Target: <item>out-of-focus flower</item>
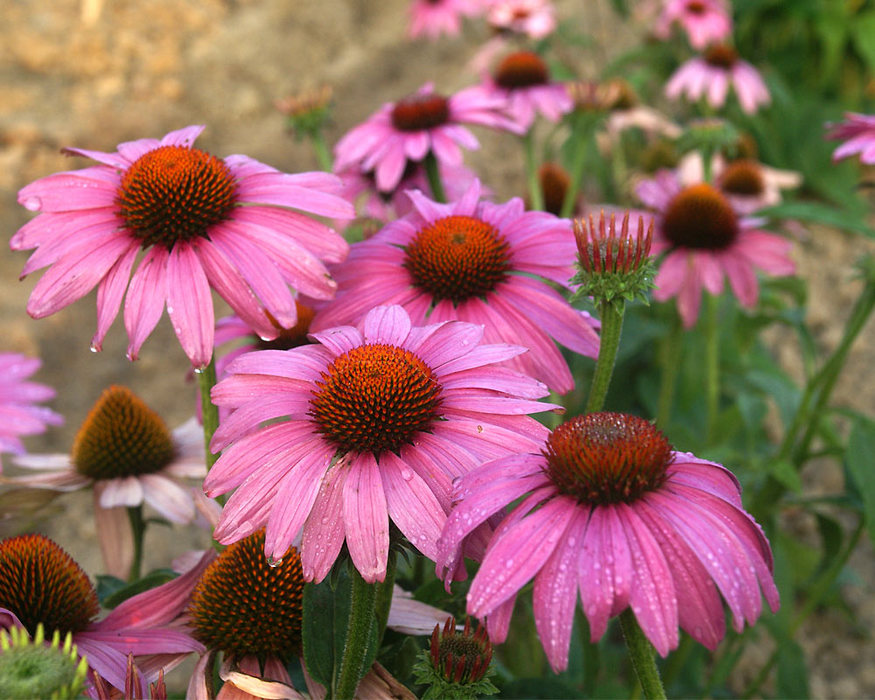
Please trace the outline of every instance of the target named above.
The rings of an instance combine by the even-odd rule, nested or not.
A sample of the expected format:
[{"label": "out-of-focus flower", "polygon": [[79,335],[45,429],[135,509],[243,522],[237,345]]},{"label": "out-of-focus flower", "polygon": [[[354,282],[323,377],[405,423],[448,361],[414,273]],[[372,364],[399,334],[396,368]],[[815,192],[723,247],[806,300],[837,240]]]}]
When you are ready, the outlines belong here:
[{"label": "out-of-focus flower", "polygon": [[[91,346],[98,350],[124,299],[124,319],[129,338],[128,356],[134,360],[166,307],[179,341],[195,369],[206,366],[212,356],[214,333],[213,288],[243,318],[267,338],[277,333],[267,314],[286,327],[296,322],[293,288],[315,298],[330,298],[336,289],[323,263],[341,261],[348,250],[345,241],[328,227],[292,209],[337,219],[352,218],[352,206],[338,195],[340,180],[327,173],[285,174],[240,154],[221,159],[192,146],[204,126],[190,126],[157,139],[146,139],[120,144],[115,154],[68,148],[67,153],[95,159],[100,165],[45,177],[21,189],[18,202],[39,215],[20,229],[10,241],[12,250],[37,249],[25,265],[22,276],[49,266],[31,294],[27,309],[34,318],[49,316],[97,287],[97,330]],[[132,278],[131,271],[140,251],[146,252]]]},{"label": "out-of-focus flower", "polygon": [[[148,696],[144,693],[139,670],[136,665],[133,654],[129,654],[124,688],[122,698],[126,700],[140,700],[146,698],[150,700],[167,700],[167,691],[164,679],[164,668],[160,669],[156,681],[149,683]],[[92,671],[93,693],[98,700],[119,700],[119,693],[111,688],[106,683],[96,672]]]},{"label": "out-of-focus flower", "polygon": [[875,115],[846,112],[845,121],[827,125],[830,130],[827,134],[827,139],[840,140],[846,141],[833,152],[833,160],[837,161],[858,154],[862,163],[869,165],[875,165]]},{"label": "out-of-focus flower", "polygon": [[759,107],[769,104],[771,100],[768,89],[758,71],[750,64],[740,59],[735,49],[727,45],[716,45],[708,48],[703,55],[689,60],[679,67],[666,84],[665,93],[668,98],[675,99],[684,96],[692,102],[704,97],[709,105],[714,108],[722,108],[729,93],[729,87],[733,88],[742,110],[749,114],[755,113]]},{"label": "out-of-focus flower", "polygon": [[367,582],[383,580],[387,568],[390,520],[418,551],[433,559],[436,540],[448,512],[452,478],[499,454],[531,445],[544,428],[526,414],[556,408],[535,400],[548,394],[545,385],[496,364],[524,352],[519,346],[482,344],[483,326],[455,321],[415,328],[401,306],[378,306],[368,313],[359,329],[344,326],[310,334],[317,343],[288,350],[253,352],[237,359],[211,394],[216,405],[236,409],[218,428],[211,448],[224,451],[206,478],[203,489],[210,497],[236,488],[213,535],[220,543],[232,543],[266,526],[265,555],[277,561],[299,537],[305,580],[320,581],[328,574],[345,541],[353,563]]},{"label": "out-of-focus flower", "polygon": [[363,123],[350,130],[335,146],[335,171],[340,173],[356,166],[363,173],[373,172],[377,188],[383,192],[391,192],[397,188],[410,161],[418,164],[431,152],[438,162],[453,167],[462,164],[461,147],[471,150],[479,148],[479,142],[464,125],[473,124],[501,129],[518,130],[514,122],[503,114],[504,100],[498,96],[486,94],[477,87],[465,89],[449,97],[438,94],[430,83],[420,88],[417,92],[395,103],[386,103]]},{"label": "out-of-focus flower", "polygon": [[520,198],[499,205],[481,200],[479,182],[454,203],[440,205],[416,191],[409,194],[415,210],[352,248],[349,262],[333,270],[343,290],[340,297],[319,311],[313,323],[316,330],[360,321],[374,304],[401,304],[417,325],[454,319],[483,325],[485,341],[520,345],[532,349],[515,360],[514,367],[546,383],[553,390],[563,394],[573,387],[572,374],[551,338],[574,351],[589,357],[597,357],[598,340],[593,319],[572,307],[550,284],[565,286],[574,273],[575,245],[570,222],[544,212],[526,211]]},{"label": "out-of-focus flower", "polygon": [[309,90],[289,96],[275,103],[276,108],[286,116],[288,125],[298,139],[309,137],[320,132],[329,121],[333,91],[330,86],[325,85],[317,89]]},{"label": "out-of-focus flower", "polygon": [[108,572],[126,578],[133,558],[131,527],[126,509],[147,504],[172,523],[188,523],[196,516],[191,494],[181,481],[186,478],[202,479],[206,473],[202,433],[194,418],[171,433],[157,414],[127,388],[114,386],[106,389],[93,407],[77,434],[70,454],[27,455],[16,458],[16,465],[34,471],[26,475],[2,477],[2,482],[66,492],[92,487],[94,492],[94,510],[98,537]]},{"label": "out-of-focus flower", "polygon": [[[142,657],[139,667],[147,682],[154,680],[166,660],[161,655],[174,655],[180,659],[191,652],[203,651],[202,645],[168,624],[180,612],[166,604],[158,614],[149,614],[127,600],[98,621],[99,606],[96,591],[85,573],[73,559],[53,541],[41,535],[23,535],[0,541],[0,628],[22,627],[33,637],[40,622],[48,633],[70,634],[80,657],[86,658],[89,667],[118,690],[125,689],[129,654]],[[163,592],[169,601],[185,583],[184,576],[167,584]]]},{"label": "out-of-focus flower", "polygon": [[486,18],[489,25],[497,31],[527,36],[532,39],[541,39],[552,33],[556,29],[555,9],[551,0],[486,0]]},{"label": "out-of-focus flower", "polygon": [[640,200],[658,212],[652,253],[656,256],[666,253],[655,280],[654,300],[664,301],[677,296],[678,309],[685,328],[693,327],[698,317],[703,288],[715,295],[722,292],[724,275],[728,278],[732,289],[742,306],[751,308],[757,303],[759,286],[755,272],[757,268],[775,276],[792,275],[796,268],[789,256],[791,242],[781,237],[756,228],[759,222],[739,216],[727,198],[716,188],[703,182],[683,187],[672,171],[660,171],[654,179],[642,181],[636,191]]},{"label": "out-of-focus flower", "polygon": [[[541,164],[537,171],[538,180],[543,196],[544,203],[543,210],[556,216],[560,216],[566,194],[571,184],[570,177],[567,171],[557,163],[547,161]],[[572,213],[573,214],[579,210],[581,196],[579,192]]]},{"label": "out-of-focus flower", "polygon": [[692,47],[700,51],[710,44],[726,40],[732,32],[732,20],[726,0],[666,0],[656,22],[654,33],[658,38],[667,39],[670,35],[672,27],[676,22],[683,28]]},{"label": "out-of-focus flower", "polygon": [[408,36],[412,38],[423,36],[433,40],[443,35],[456,36],[460,33],[462,17],[475,15],[480,11],[471,0],[412,0],[409,9]]},{"label": "out-of-focus flower", "polygon": [[[41,365],[41,360],[14,353],[0,353],[0,454],[7,452],[21,455],[26,451],[19,436],[38,434],[45,431],[47,425],[60,425],[64,419],[56,412],[35,403],[55,398],[55,391],[49,386],[25,380],[38,370]],[[2,462],[0,462],[0,473],[2,473]]]},{"label": "out-of-focus flower", "polygon": [[774,612],[780,600],[772,575],[772,553],[760,526],[743,510],[738,480],[721,465],[673,450],[662,434],[648,421],[634,416],[611,413],[594,413],[568,420],[553,432],[540,452],[494,460],[458,480],[455,492],[456,503],[440,539],[438,564],[455,570],[461,545],[470,532],[501,507],[516,504],[495,531],[468,593],[467,613],[486,618],[491,639],[499,643],[505,640],[517,592],[533,578],[534,622],[551,666],[556,673],[566,668],[574,612],[578,596],[595,642],[604,635],[609,619],[630,607],[645,635],[663,657],[678,645],[678,626],[711,650],[715,648],[726,632],[721,595],[730,609],[735,630],[754,623],[762,612],[762,595]]}]

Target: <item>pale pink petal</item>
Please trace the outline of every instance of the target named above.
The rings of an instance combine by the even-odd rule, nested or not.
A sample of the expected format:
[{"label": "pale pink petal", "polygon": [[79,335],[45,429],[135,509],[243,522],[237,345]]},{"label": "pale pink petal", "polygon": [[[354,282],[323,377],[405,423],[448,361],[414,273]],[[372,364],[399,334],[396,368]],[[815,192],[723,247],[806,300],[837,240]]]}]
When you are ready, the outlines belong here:
[{"label": "pale pink petal", "polygon": [[131,507],[141,505],[143,501],[143,490],[139,479],[134,476],[128,476],[105,481],[103,485],[103,489],[99,496],[99,506],[105,508],[112,508],[120,506]]},{"label": "pale pink petal", "polygon": [[169,478],[161,474],[144,474],[139,477],[140,483],[143,489],[143,497],[146,503],[169,521],[174,523],[185,524],[193,520],[195,513],[193,501],[187,490]]},{"label": "pale pink petal", "polygon": [[100,503],[103,487],[101,481],[94,484],[94,512],[96,532],[106,572],[110,575],[125,580],[129,576],[134,554],[134,548],[133,535],[127,509],[123,507],[104,508]]}]

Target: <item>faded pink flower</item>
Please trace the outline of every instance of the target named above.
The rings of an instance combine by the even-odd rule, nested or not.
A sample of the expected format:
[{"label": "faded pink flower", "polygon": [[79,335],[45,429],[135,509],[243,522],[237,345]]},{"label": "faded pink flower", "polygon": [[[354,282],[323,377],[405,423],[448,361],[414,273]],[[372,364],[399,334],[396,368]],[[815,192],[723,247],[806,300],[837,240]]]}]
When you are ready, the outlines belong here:
[{"label": "faded pink flower", "polygon": [[654,33],[658,38],[667,39],[670,35],[672,27],[675,23],[679,23],[687,35],[691,46],[700,51],[711,43],[725,41],[732,33],[732,20],[726,0],[666,0],[656,23]]},{"label": "faded pink flower", "polygon": [[541,39],[551,34],[556,29],[555,9],[551,0],[485,0],[486,18],[491,27],[499,31],[528,36],[532,39]]},{"label": "faded pink flower", "polygon": [[211,497],[234,489],[213,536],[223,544],[233,543],[266,526],[265,555],[277,561],[300,536],[304,579],[320,581],[328,574],[345,541],[353,563],[366,581],[384,580],[388,552],[390,519],[417,550],[434,559],[436,540],[448,511],[452,479],[498,454],[529,448],[545,428],[525,414],[556,408],[536,401],[548,393],[544,384],[497,365],[525,350],[511,345],[482,345],[483,327],[455,321],[415,328],[401,306],[379,306],[368,313],[359,329],[345,326],[311,334],[317,343],[288,350],[253,352],[237,359],[211,393],[215,405],[236,409],[219,427],[212,442],[213,451],[225,450],[204,481],[204,491]]},{"label": "faded pink flower", "polygon": [[461,20],[463,16],[470,16],[477,13],[476,8],[472,6],[471,0],[412,0],[409,9],[408,36],[412,38],[423,36],[433,40],[443,35],[457,36],[461,28]]},{"label": "faded pink flower", "polygon": [[395,103],[386,103],[366,121],[350,130],[335,146],[335,172],[342,173],[355,166],[363,173],[374,173],[377,189],[383,192],[391,192],[397,188],[409,163],[420,163],[430,152],[439,163],[453,167],[462,164],[461,147],[471,150],[479,149],[479,142],[464,125],[473,124],[515,131],[516,125],[501,112],[504,102],[501,98],[485,94],[476,87],[463,90],[449,97],[435,93],[432,83],[427,83],[415,93]]},{"label": "faded pink flower", "polygon": [[[95,588],[79,565],[56,543],[42,535],[28,534],[0,541],[0,628],[23,627],[33,637],[40,622],[49,636],[57,629],[62,638],[69,632],[80,656],[86,657],[89,668],[88,679],[92,678],[92,670],[118,690],[125,689],[129,653],[138,657],[137,666],[147,683],[155,680],[161,668],[170,668],[192,652],[202,652],[203,646],[182,631],[167,624],[179,614],[180,594],[189,584],[185,575],[157,589],[141,594],[138,601],[126,600],[98,621],[100,609]],[[163,602],[153,610],[144,605],[159,595]]]},{"label": "faded pink flower", "polygon": [[15,465],[33,471],[26,475],[1,477],[3,483],[68,492],[93,487],[96,529],[107,570],[113,575],[126,579],[133,559],[133,538],[127,508],[148,504],[162,517],[173,523],[189,523],[195,518],[195,505],[184,479],[202,479],[206,473],[202,432],[194,418],[171,433],[157,414],[127,388],[115,386],[106,389],[93,407],[77,434],[70,454],[27,455],[16,458]]},{"label": "faded pink flower", "polygon": [[[19,437],[44,432],[47,425],[59,425],[64,422],[62,416],[47,408],[36,405],[37,402],[46,401],[55,397],[55,392],[50,386],[25,380],[38,370],[41,365],[41,360],[14,353],[0,353],[0,454],[7,452],[21,455],[26,451]],[[0,473],[2,473],[2,463],[0,463]]]},{"label": "faded pink flower", "polygon": [[486,619],[492,641],[504,642],[518,591],[533,578],[534,622],[551,666],[556,673],[567,667],[570,637],[578,595],[595,643],[604,635],[609,619],[630,607],[645,635],[663,657],[678,645],[678,626],[712,651],[725,634],[724,598],[738,632],[761,616],[763,595],[774,612],[780,604],[772,573],[772,553],[759,525],[743,509],[738,480],[723,466],[674,450],[652,423],[634,416],[611,413],[594,413],[568,420],[553,432],[539,453],[519,454],[490,462],[457,480],[454,506],[439,542],[438,565],[452,572],[460,562],[460,546],[474,529],[516,502],[496,529],[467,595],[467,613]]},{"label": "faded pink flower", "polygon": [[734,49],[726,45],[716,45],[711,47],[701,56],[689,60],[679,67],[666,84],[665,93],[668,98],[677,99],[682,96],[693,102],[703,97],[712,108],[722,108],[729,93],[729,87],[733,88],[742,110],[749,115],[755,113],[759,107],[769,104],[771,100],[768,89],[758,71],[750,64],[740,59]]},{"label": "faded pink flower", "polygon": [[[120,144],[115,154],[67,148],[65,152],[97,160],[101,165],[44,177],[20,190],[18,201],[29,210],[41,213],[12,236],[12,250],[38,249],[27,262],[21,276],[49,266],[31,294],[27,309],[34,318],[49,316],[97,287],[97,330],[91,345],[98,350],[125,297],[124,318],[129,338],[128,356],[133,360],[158,321],[165,306],[184,351],[196,368],[208,365],[213,351],[214,317],[211,287],[242,317],[267,338],[276,333],[268,314],[282,326],[295,325],[295,297],[290,287],[316,298],[330,298],[336,289],[323,263],[341,261],[347,252],[347,243],[328,227],[292,209],[339,219],[353,217],[352,206],[339,196],[339,179],[327,173],[285,174],[245,156],[234,155],[222,160],[192,146],[204,126],[190,126],[157,139],[146,139]],[[131,271],[140,251],[146,252],[132,278]]]},{"label": "faded pink flower", "polygon": [[837,161],[859,153],[861,163],[869,165],[875,165],[875,115],[867,115],[858,113],[846,112],[845,121],[827,125],[830,130],[826,137],[835,140],[844,140],[846,141],[833,152],[833,160]]},{"label": "faded pink flower", "polygon": [[454,319],[483,325],[485,341],[522,345],[532,351],[516,358],[513,367],[542,381],[559,393],[569,392],[575,383],[565,360],[551,338],[577,353],[596,358],[599,349],[594,319],[572,307],[551,285],[567,286],[575,271],[576,247],[570,221],[543,212],[527,211],[518,197],[500,205],[482,200],[478,182],[459,200],[450,204],[439,204],[417,192],[408,193],[414,209],[407,217],[391,223],[373,237],[354,245],[347,263],[333,269],[341,288],[340,296],[318,312],[312,327],[317,330],[360,321],[374,304],[401,304],[416,324]]},{"label": "faded pink flower", "polygon": [[759,286],[755,272],[757,268],[778,277],[795,273],[795,266],[789,256],[791,243],[782,237],[756,228],[758,220],[740,217],[723,194],[710,184],[699,183],[683,187],[672,171],[660,171],[654,179],[642,181],[637,188],[638,199],[658,212],[652,251],[654,256],[666,253],[655,280],[654,299],[664,302],[675,296],[684,327],[689,328],[695,325],[698,316],[703,288],[714,295],[722,293],[724,275],[728,278],[733,292],[744,307],[751,308],[757,303]]}]

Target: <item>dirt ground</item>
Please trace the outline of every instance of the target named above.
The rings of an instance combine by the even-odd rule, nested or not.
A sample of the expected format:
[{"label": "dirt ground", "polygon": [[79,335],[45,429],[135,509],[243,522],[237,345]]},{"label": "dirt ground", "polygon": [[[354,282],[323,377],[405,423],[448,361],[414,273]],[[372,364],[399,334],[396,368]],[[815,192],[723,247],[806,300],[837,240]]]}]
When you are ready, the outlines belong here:
[{"label": "dirt ground", "polygon": [[[435,43],[410,43],[404,36],[408,0],[51,0],[4,0],[0,32],[0,231],[0,317],[3,349],[41,356],[45,365],[38,378],[60,391],[53,407],[65,416],[68,424],[28,443],[32,451],[67,451],[75,431],[102,389],[113,382],[128,385],[161,413],[172,427],[192,414],[195,389],[178,390],[188,364],[165,317],[133,365],[124,358],[126,340],[120,318],[108,335],[102,354],[92,354],[87,347],[95,325],[94,294],[45,320],[33,321],[23,311],[38,274],[18,283],[26,255],[8,252],[8,239],[30,216],[14,200],[19,188],[40,176],[86,165],[58,153],[63,145],[110,151],[121,141],[160,135],[189,124],[208,125],[198,145],[220,156],[242,152],[289,173],[317,169],[310,148],[289,138],[274,101],[288,94],[329,83],[336,98],[335,123],[328,134],[330,144],[386,101],[398,99],[430,79],[448,93],[472,82],[466,66],[478,46],[476,34]],[[855,620],[833,614],[812,619],[800,637],[812,672],[811,689],[815,697],[875,697],[875,649],[870,631],[875,627],[875,564],[867,541],[852,560],[859,579],[846,587]],[[797,257],[801,272],[811,280],[811,320],[824,349],[836,346],[842,322],[859,289],[849,267],[860,252],[857,243],[832,230],[817,230],[800,243]],[[88,571],[99,571],[88,497],[72,497],[69,512],[50,532]],[[875,331],[871,324],[853,352],[837,393],[850,406],[873,414],[875,393],[870,370]],[[519,193],[518,154],[486,137],[483,151],[470,159],[502,198]],[[577,19],[585,29],[597,32],[606,55],[621,49],[625,34],[608,23],[607,2],[557,2],[560,17]],[[147,537],[147,567],[167,564],[168,556],[200,543],[181,541],[162,529]],[[813,488],[826,491],[840,489],[841,473],[808,474]],[[788,367],[796,366],[794,347],[775,348]]]}]

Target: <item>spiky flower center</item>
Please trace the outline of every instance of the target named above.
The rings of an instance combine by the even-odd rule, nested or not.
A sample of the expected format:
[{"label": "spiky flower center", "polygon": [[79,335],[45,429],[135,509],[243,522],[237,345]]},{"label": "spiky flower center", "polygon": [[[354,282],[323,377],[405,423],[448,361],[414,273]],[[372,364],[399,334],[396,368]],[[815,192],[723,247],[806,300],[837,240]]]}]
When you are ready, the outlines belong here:
[{"label": "spiky flower center", "polygon": [[286,662],[301,652],[302,599],[304,584],[300,557],[295,548],[290,548],[280,562],[269,563],[264,553],[265,533],[261,530],[227,547],[204,572],[195,587],[188,610],[194,630],[193,636],[211,650],[220,650],[235,657],[254,656],[263,661],[268,655]]},{"label": "spiky flower center", "polygon": [[446,98],[437,94],[415,94],[398,101],[393,108],[391,114],[392,123],[396,129],[408,132],[431,129],[447,123],[449,119],[449,104]]},{"label": "spiky flower center", "polygon": [[662,225],[663,233],[668,240],[676,246],[694,249],[711,250],[722,250],[732,245],[738,235],[739,229],[737,216],[725,196],[712,186],[704,182],[682,189],[669,203],[665,211]]},{"label": "spiky flower center", "polygon": [[544,198],[544,210],[558,216],[560,215],[566,194],[570,185],[570,178],[567,172],[560,165],[550,162],[546,162],[538,169],[538,179]]},{"label": "spiky flower center", "polygon": [[309,328],[315,315],[315,310],[296,301],[297,321],[292,328],[282,328],[271,315],[270,318],[271,322],[279,331],[278,336],[271,340],[259,339],[256,343],[256,350],[288,350],[308,343],[307,336],[309,332]]},{"label": "spiky flower center", "polygon": [[170,250],[177,241],[186,241],[199,237],[207,237],[211,226],[225,219],[236,200],[237,185],[227,165],[220,159],[196,148],[170,145],[159,147],[143,155],[130,166],[123,176],[116,200],[121,215],[132,234],[142,241],[142,248],[160,244]]},{"label": "spiky flower center", "polygon": [[634,501],[646,492],[659,488],[665,480],[666,470],[673,458],[672,449],[665,437],[654,425],[639,417],[619,413],[601,412],[575,417],[556,428],[548,439],[544,452],[547,464],[546,471],[560,493],[574,497],[581,503],[594,505]]},{"label": "spiky flower center", "polygon": [[765,183],[761,167],[753,161],[744,159],[731,162],[725,169],[720,178],[720,186],[726,192],[737,195],[746,196],[761,196],[765,190]]},{"label": "spiky flower center", "polygon": [[57,630],[52,636],[50,643],[46,644],[43,625],[39,622],[36,635],[32,637],[22,628],[14,627],[0,632],[0,698],[50,698],[54,700],[65,700],[79,697],[87,674],[87,661],[78,657],[76,644],[72,644],[71,636],[68,632],[62,645]]},{"label": "spiky flower center", "polygon": [[494,75],[494,81],[500,87],[511,90],[545,84],[549,83],[549,70],[543,59],[536,53],[528,51],[520,51],[507,55],[499,64]]},{"label": "spiky flower center", "polygon": [[31,636],[36,635],[38,623],[42,623],[49,635],[56,630],[62,635],[67,633],[76,634],[86,629],[100,611],[96,592],[86,574],[72,558],[57,544],[43,535],[27,534],[0,541],[0,608],[5,608],[14,613]]},{"label": "spiky flower center", "polygon": [[404,266],[411,274],[414,284],[429,293],[437,301],[447,299],[456,304],[472,297],[481,297],[493,290],[506,276],[510,268],[509,245],[496,227],[478,218],[468,216],[454,215],[435,220],[421,228],[407,248]]},{"label": "spiky flower center", "polygon": [[344,451],[380,453],[385,450],[396,451],[403,445],[411,442],[416,433],[427,430],[436,418],[441,399],[441,386],[432,370],[417,356],[408,350],[385,344],[361,345],[337,357],[322,375],[310,404],[310,414],[316,422],[317,430]]},{"label": "spiky flower center", "polygon": [[431,639],[430,654],[433,667],[448,681],[463,685],[478,682],[486,673],[492,658],[493,648],[485,628],[479,624],[476,632],[472,630],[470,620],[466,618],[464,629],[460,631],[455,628],[455,618],[449,617],[441,631],[440,624],[434,628]]},{"label": "spiky flower center", "polygon": [[73,445],[72,460],[77,472],[95,479],[109,479],[155,473],[167,466],[175,457],[175,450],[170,433],[161,418],[138,397],[125,387],[113,386],[106,389],[92,408],[77,435]]},{"label": "spiky flower center", "polygon": [[691,0],[686,4],[686,9],[690,14],[699,15],[704,14],[707,8],[706,3],[701,0]]},{"label": "spiky flower center", "polygon": [[705,62],[712,66],[730,70],[738,60],[738,55],[734,48],[724,44],[717,44],[709,47],[705,52],[703,56]]}]

